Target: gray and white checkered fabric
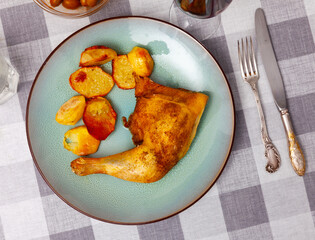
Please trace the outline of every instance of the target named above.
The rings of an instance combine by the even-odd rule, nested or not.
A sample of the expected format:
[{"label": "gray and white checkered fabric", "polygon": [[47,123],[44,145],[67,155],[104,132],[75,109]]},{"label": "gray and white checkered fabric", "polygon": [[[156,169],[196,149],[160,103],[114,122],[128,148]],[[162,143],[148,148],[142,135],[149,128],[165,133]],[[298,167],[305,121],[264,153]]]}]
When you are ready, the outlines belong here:
[{"label": "gray and white checkered fabric", "polygon": [[[70,207],[55,195],[44,182],[34,166],[27,144],[25,128],[26,101],[36,73],[45,59],[58,43],[75,31],[89,23],[109,17],[131,15],[144,15],[168,21],[168,12],[172,0],[112,0],[99,12],[87,18],[72,20],[60,18],[42,11],[32,0],[0,0],[0,53],[8,57],[20,73],[20,83],[17,95],[0,107],[0,239],[121,239],[161,240],[166,239],[216,239],[239,239],[243,240],[262,239],[308,240],[315,239],[315,63],[315,2],[311,0],[235,0],[222,15],[220,28],[214,37],[202,41],[222,66],[231,86],[236,106],[236,132],[234,144],[228,163],[221,176],[212,189],[197,203],[185,211],[169,219],[148,225],[126,226],[111,224],[98,221],[81,214]],[[254,23],[254,14],[257,7],[262,7],[265,11],[272,39],[283,78],[293,123],[307,161],[307,170],[304,177],[297,176],[290,165],[285,134],[278,111],[275,107],[259,53],[257,55],[261,76],[259,86],[268,127],[270,134],[282,157],[282,166],[278,172],[271,175],[264,170],[264,151],[260,136],[260,125],[254,99],[249,87],[241,78],[238,63],[236,41],[242,37],[250,35],[255,36]]]}]

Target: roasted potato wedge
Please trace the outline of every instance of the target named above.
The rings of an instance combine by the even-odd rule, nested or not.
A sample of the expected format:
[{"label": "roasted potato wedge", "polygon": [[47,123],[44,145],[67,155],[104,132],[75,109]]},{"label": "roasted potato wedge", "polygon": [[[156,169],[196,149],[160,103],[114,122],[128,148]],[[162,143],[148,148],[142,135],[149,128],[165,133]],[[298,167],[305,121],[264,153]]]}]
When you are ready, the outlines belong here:
[{"label": "roasted potato wedge", "polygon": [[79,69],[72,74],[69,79],[70,85],[73,89],[84,96],[88,98],[99,96],[104,96],[109,93],[113,86],[114,86],[114,82],[112,76],[105,72],[99,67],[84,67]]},{"label": "roasted potato wedge", "polygon": [[52,7],[56,7],[60,5],[63,0],[50,0],[50,4]]},{"label": "roasted potato wedge", "polygon": [[128,59],[127,55],[121,55],[112,60],[112,75],[115,82],[119,88],[124,89],[130,89],[135,88],[136,83],[134,74],[134,71]]},{"label": "roasted potato wedge", "polygon": [[74,125],[82,118],[86,103],[85,98],[84,96],[75,96],[71,98],[60,107],[56,115],[55,119],[59,124],[66,125]]},{"label": "roasted potato wedge", "polygon": [[82,6],[92,7],[96,5],[98,1],[99,0],[80,0]]},{"label": "roasted potato wedge", "polygon": [[99,97],[88,100],[83,116],[83,120],[90,134],[94,137],[99,140],[104,140],[113,132],[115,128],[115,124],[117,115],[108,100],[102,97]]},{"label": "roasted potato wedge", "polygon": [[74,153],[75,154],[80,156],[87,155],[94,153],[97,151],[100,143],[100,141],[90,135],[86,127],[87,126],[80,126],[69,130],[65,133],[63,142],[64,148]]},{"label": "roasted potato wedge", "polygon": [[134,47],[128,54],[128,59],[137,75],[144,77],[146,77],[150,76],[153,70],[154,64],[154,62],[151,56],[147,50],[143,48],[139,47]]},{"label": "roasted potato wedge", "polygon": [[116,51],[112,49],[105,46],[91,46],[93,47],[86,48],[81,54],[80,62],[79,65],[80,67],[91,66],[96,66],[104,64],[110,61],[116,57],[117,55]]}]

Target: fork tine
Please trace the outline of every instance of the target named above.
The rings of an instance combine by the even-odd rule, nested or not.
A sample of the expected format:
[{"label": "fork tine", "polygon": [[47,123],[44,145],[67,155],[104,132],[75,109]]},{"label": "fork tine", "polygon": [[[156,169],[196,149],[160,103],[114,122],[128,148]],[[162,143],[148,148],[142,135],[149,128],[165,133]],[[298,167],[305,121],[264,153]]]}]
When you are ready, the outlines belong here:
[{"label": "fork tine", "polygon": [[256,61],[254,50],[253,45],[252,38],[250,37],[251,52],[253,64],[254,69],[254,73],[257,75],[259,75]]},{"label": "fork tine", "polygon": [[239,63],[242,77],[245,78],[244,70],[243,66],[242,55],[240,47],[240,43],[238,39],[237,44],[238,42],[238,51]]},{"label": "fork tine", "polygon": [[252,53],[252,43],[250,48],[248,44],[248,39],[246,36],[246,50],[248,63],[250,71],[249,73],[250,75],[254,75],[255,73],[253,71],[252,61],[251,57]]},{"label": "fork tine", "polygon": [[245,77],[248,77],[249,76],[249,72],[248,70],[246,57],[245,53],[244,42],[242,37],[241,41],[242,45],[242,57],[244,65],[245,73]]}]

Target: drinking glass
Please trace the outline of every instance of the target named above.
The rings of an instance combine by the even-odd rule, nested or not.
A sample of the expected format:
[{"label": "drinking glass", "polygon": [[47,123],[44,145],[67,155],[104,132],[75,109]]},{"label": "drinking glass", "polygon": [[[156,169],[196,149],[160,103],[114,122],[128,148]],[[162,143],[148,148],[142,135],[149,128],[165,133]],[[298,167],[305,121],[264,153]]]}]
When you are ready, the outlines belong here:
[{"label": "drinking glass", "polygon": [[17,93],[17,89],[19,80],[19,74],[9,61],[9,60],[4,57],[0,54],[0,104],[2,104],[5,102]]},{"label": "drinking glass", "polygon": [[189,32],[190,33],[200,40],[206,39],[212,36],[218,29],[221,23],[221,19],[219,14],[227,8],[232,1],[233,0],[174,0],[171,7],[169,12],[170,22]]}]

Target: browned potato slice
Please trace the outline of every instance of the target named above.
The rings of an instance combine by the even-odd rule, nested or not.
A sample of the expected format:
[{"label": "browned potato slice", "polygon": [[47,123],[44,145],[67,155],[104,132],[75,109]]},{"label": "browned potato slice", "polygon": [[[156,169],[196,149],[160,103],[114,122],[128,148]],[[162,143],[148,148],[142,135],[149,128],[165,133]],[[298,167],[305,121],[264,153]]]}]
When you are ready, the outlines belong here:
[{"label": "browned potato slice", "polygon": [[59,123],[65,125],[74,125],[82,118],[86,103],[85,101],[85,97],[83,96],[75,96],[71,98],[61,106],[56,115],[55,120]]},{"label": "browned potato slice", "polygon": [[154,65],[154,62],[148,51],[146,49],[139,47],[134,47],[128,54],[128,59],[137,75],[144,77],[147,77],[152,73]]},{"label": "browned potato slice", "polygon": [[112,68],[113,78],[119,88],[126,89],[130,89],[135,88],[136,83],[134,75],[134,71],[128,59],[127,55],[121,55],[112,60],[114,61],[112,63]]},{"label": "browned potato slice", "polygon": [[80,0],[82,6],[92,7],[96,5],[98,1],[99,0]]},{"label": "browned potato slice", "polygon": [[102,97],[99,97],[88,100],[83,116],[83,120],[90,134],[99,140],[104,140],[114,131],[115,127],[116,118],[117,114],[116,113],[109,102],[109,101]]},{"label": "browned potato slice", "polygon": [[81,0],[63,0],[62,3],[63,7],[67,8],[68,9],[75,9],[81,6],[80,1]]},{"label": "browned potato slice", "polygon": [[65,133],[63,142],[64,148],[74,153],[75,154],[80,156],[87,155],[94,153],[97,151],[100,143],[100,141],[96,139],[92,136],[89,133],[86,127],[87,126],[80,126],[69,130]]},{"label": "browned potato slice", "polygon": [[105,72],[99,67],[84,67],[80,69],[79,69],[72,74],[71,75],[69,81],[72,88],[79,93],[88,98],[90,98],[98,96],[104,96],[109,93],[113,86],[114,86],[114,82],[112,78],[112,76]]},{"label": "browned potato slice", "polygon": [[104,64],[110,61],[116,57],[117,55],[116,51],[110,48],[103,46],[93,46],[84,50],[81,54],[80,62],[79,65],[80,67],[89,66],[95,66]]},{"label": "browned potato slice", "polygon": [[63,0],[50,0],[50,4],[52,7],[56,7],[60,5],[62,1]]}]

